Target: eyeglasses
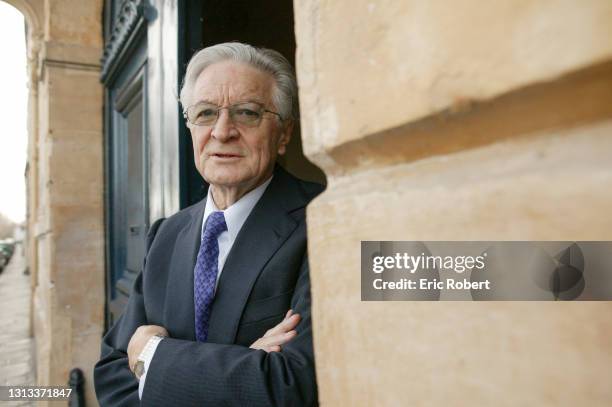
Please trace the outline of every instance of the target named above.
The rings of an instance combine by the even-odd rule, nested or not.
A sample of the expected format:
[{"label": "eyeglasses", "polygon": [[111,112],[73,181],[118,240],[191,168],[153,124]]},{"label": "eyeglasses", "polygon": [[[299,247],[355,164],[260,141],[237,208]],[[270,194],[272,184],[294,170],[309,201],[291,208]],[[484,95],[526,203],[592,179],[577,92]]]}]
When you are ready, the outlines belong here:
[{"label": "eyeglasses", "polygon": [[213,126],[216,122],[222,109],[227,109],[232,122],[237,125],[243,125],[249,127],[257,127],[260,123],[263,117],[264,113],[270,113],[276,115],[282,120],[281,114],[266,109],[258,103],[254,102],[247,102],[239,103],[225,107],[220,107],[211,103],[199,102],[185,109],[183,114],[184,118],[194,125],[203,126]]}]

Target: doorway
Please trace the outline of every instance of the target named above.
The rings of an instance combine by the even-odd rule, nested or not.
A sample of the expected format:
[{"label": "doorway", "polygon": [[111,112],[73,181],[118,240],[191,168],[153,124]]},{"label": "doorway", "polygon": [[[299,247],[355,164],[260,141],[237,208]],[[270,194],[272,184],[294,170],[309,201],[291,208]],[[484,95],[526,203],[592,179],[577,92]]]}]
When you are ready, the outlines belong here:
[{"label": "doorway", "polygon": [[[181,83],[187,63],[193,54],[199,49],[219,43],[231,41],[245,42],[257,47],[270,48],[281,52],[294,67],[296,46],[294,28],[293,0],[272,1],[260,0],[237,0],[230,2],[219,0],[207,0],[205,1],[186,1],[179,15],[179,25],[182,29],[179,36],[182,46],[179,58],[182,62],[180,79]],[[191,140],[187,129],[183,122],[180,129],[181,173],[181,207],[186,207],[202,199],[206,194],[207,186],[195,168]],[[286,154],[279,158],[279,163],[293,175],[306,180],[325,184],[325,174],[303,155],[300,128],[298,120]]]}]

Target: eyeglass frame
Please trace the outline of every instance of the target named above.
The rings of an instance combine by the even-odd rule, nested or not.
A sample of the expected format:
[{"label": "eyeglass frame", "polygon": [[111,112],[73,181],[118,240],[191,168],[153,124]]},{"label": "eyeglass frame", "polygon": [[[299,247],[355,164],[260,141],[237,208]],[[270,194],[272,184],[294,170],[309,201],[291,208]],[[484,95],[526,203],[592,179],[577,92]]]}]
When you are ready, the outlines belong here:
[{"label": "eyeglass frame", "polygon": [[[213,103],[202,101],[197,102],[187,107],[183,111],[183,116],[185,120],[193,125],[202,127],[207,126],[212,126],[216,125],[220,115],[220,111],[227,108],[230,119],[234,125],[244,125],[244,123],[237,123],[233,120],[229,109],[236,106],[246,104],[254,104],[260,107],[262,112],[262,116],[254,127],[258,127],[263,119],[263,113],[270,113],[276,115],[281,121],[285,121],[280,113],[276,112],[266,109],[262,103],[250,100],[252,101],[247,101],[239,102],[226,106],[219,106]],[[197,124],[190,121],[188,117],[187,110],[199,104],[207,104],[212,106],[216,106],[217,110],[216,118],[214,122],[210,124]]]}]

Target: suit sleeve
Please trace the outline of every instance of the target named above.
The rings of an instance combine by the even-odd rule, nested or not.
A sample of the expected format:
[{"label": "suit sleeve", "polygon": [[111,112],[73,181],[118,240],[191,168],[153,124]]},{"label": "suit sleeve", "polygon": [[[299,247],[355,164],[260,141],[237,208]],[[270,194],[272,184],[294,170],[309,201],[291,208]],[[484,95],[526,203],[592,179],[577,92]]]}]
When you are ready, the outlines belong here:
[{"label": "suit sleeve", "polygon": [[[101,357],[94,367],[94,383],[97,397],[101,407],[117,407],[140,406],[138,395],[138,382],[128,366],[127,346],[136,329],[142,325],[147,325],[142,289],[142,271],[135,280],[125,311],[102,339],[101,350]],[[148,251],[159,227],[163,219],[159,219],[151,227],[147,236],[146,246]]]},{"label": "suit sleeve", "polygon": [[243,346],[195,342],[171,338],[166,338],[160,342],[151,363],[142,397],[142,406],[157,406],[178,405],[186,407],[193,406],[308,406],[317,405],[317,391],[312,340],[310,286],[307,256],[305,255],[302,263],[291,306],[303,318],[297,328],[297,336],[282,348],[281,352],[266,353],[262,350],[255,350]]}]

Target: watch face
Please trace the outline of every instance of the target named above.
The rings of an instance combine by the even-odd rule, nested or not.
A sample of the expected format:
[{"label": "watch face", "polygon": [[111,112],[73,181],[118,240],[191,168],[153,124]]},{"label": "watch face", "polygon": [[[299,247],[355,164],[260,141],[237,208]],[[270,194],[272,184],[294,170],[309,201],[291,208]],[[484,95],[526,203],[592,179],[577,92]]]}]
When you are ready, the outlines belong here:
[{"label": "watch face", "polygon": [[140,379],[142,375],[144,372],[144,361],[138,360],[136,364],[134,369],[134,373],[137,379]]}]

